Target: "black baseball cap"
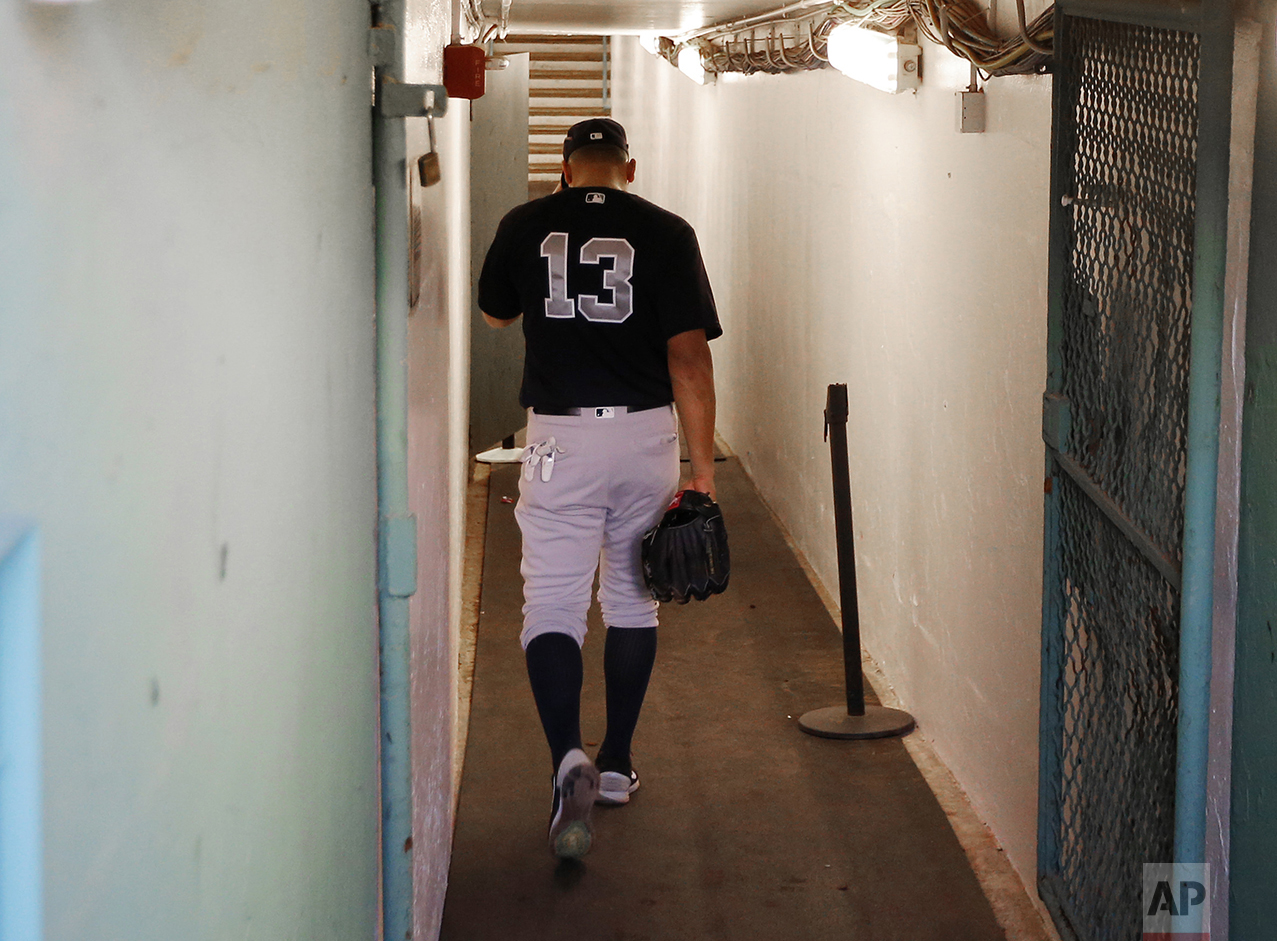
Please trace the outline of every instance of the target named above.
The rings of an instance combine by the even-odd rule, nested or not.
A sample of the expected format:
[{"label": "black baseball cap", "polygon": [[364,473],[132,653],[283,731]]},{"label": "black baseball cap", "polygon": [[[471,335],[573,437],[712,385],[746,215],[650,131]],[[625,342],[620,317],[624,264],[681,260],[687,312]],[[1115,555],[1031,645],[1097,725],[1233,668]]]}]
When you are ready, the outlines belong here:
[{"label": "black baseball cap", "polygon": [[622,125],[610,118],[591,118],[577,123],[569,129],[563,143],[563,159],[567,160],[577,148],[598,144],[605,144],[617,147],[628,156],[628,145],[625,131]]}]

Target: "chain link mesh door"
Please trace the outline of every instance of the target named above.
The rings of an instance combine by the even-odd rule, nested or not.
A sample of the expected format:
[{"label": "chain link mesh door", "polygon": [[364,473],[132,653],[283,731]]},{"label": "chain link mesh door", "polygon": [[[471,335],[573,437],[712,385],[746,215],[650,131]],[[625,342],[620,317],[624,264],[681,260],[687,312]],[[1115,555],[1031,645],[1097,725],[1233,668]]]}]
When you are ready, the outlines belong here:
[{"label": "chain link mesh door", "polygon": [[1051,375],[1043,421],[1050,462],[1044,590],[1044,648],[1039,888],[1062,931],[1084,941],[1139,938],[1141,930],[1141,863],[1173,858],[1181,550],[1183,535],[1198,125],[1199,37],[1190,32],[1059,15],[1056,37],[1056,90]]}]

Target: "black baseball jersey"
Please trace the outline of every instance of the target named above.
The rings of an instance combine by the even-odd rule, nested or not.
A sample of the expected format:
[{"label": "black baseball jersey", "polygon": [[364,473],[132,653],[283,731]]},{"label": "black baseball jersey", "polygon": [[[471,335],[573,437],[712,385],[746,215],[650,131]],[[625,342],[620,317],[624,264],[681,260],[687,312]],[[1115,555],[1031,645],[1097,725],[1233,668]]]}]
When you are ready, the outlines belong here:
[{"label": "black baseball jersey", "polygon": [[694,231],[685,220],[635,195],[611,188],[571,188],[514,208],[501,222],[479,277],[478,300],[482,311],[501,320],[523,315],[526,352],[520,403],[527,408],[607,405],[648,406],[672,402],[666,343],[671,336],[702,327],[710,340],[723,333]]}]

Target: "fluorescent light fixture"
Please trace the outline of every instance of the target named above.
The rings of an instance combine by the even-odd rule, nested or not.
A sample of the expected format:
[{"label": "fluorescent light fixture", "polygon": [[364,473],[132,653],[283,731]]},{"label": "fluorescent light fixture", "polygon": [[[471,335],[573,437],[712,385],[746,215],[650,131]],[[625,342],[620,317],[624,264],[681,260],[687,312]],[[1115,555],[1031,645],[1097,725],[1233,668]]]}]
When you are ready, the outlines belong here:
[{"label": "fluorescent light fixture", "polygon": [[702,63],[700,51],[696,46],[685,46],[678,52],[677,64],[680,71],[699,84],[704,85],[707,79],[705,70]]},{"label": "fluorescent light fixture", "polygon": [[659,54],[659,46],[660,34],[656,32],[641,32],[638,37],[641,47],[647,52],[654,55]]},{"label": "fluorescent light fixture", "polygon": [[837,69],[853,79],[890,93],[919,88],[921,47],[899,42],[897,37],[842,23],[831,31],[828,37],[827,53],[830,63]]}]

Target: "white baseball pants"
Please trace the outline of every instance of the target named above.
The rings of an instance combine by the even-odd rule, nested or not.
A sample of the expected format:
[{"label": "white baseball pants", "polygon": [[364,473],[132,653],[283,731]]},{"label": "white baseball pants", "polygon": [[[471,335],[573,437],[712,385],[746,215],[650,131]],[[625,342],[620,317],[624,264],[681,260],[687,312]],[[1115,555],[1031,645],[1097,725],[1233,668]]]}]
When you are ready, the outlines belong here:
[{"label": "white baseball pants", "polygon": [[514,514],[522,532],[524,593],[522,646],[543,633],[560,632],[583,644],[596,569],[600,571],[599,600],[606,626],[621,628],[643,628],[657,626],[657,606],[643,582],[640,560],[641,535],[659,520],[676,492],[679,478],[679,449],[674,408],[666,406],[632,413],[614,409],[584,409],[581,416],[549,416],[529,412],[527,445],[552,455],[551,471],[546,472],[544,459],[525,467],[519,482],[520,498]]}]

